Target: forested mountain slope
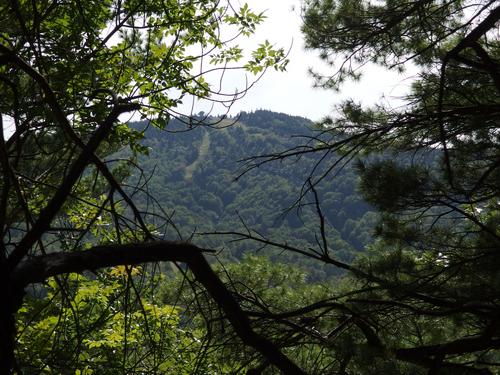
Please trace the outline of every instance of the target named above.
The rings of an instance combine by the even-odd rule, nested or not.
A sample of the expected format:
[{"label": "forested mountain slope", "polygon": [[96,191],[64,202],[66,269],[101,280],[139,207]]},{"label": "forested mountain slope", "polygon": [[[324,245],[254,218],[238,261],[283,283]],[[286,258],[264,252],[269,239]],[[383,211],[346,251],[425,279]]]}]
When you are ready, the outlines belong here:
[{"label": "forested mountain slope", "polygon": [[[152,174],[148,186],[150,194],[156,198],[169,213],[173,213],[173,220],[185,238],[195,233],[197,242],[216,247],[229,239],[218,236],[207,236],[197,237],[197,233],[220,231],[246,231],[245,226],[271,239],[308,248],[308,244],[314,244],[319,236],[319,220],[315,210],[311,193],[305,196],[302,207],[289,209],[296,201],[315,161],[314,157],[306,155],[299,159],[269,163],[250,171],[237,179],[246,165],[240,160],[253,156],[267,154],[292,148],[308,141],[303,137],[316,134],[313,123],[307,119],[266,111],[257,111],[253,113],[241,113],[236,124],[220,129],[200,126],[187,131],[180,131],[184,126],[174,121],[167,126],[167,131],[161,131],[149,126],[146,131],[144,145],[150,148],[149,156],[139,162],[147,175]],[[356,192],[356,175],[354,166],[350,165],[327,184],[322,184],[318,191],[327,223],[330,246],[343,260],[349,260],[371,240],[371,229],[376,215]],[[228,248],[233,256],[238,256],[252,245],[247,243],[232,243]],[[146,123],[135,123],[136,128],[144,127]]]}]

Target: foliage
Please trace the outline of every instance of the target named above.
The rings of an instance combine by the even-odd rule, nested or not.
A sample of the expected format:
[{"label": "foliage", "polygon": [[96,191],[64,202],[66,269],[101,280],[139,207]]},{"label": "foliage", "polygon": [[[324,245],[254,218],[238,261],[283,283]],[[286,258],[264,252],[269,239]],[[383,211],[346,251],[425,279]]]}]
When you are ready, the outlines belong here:
[{"label": "foliage", "polygon": [[[364,65],[375,64],[402,71],[411,63],[420,70],[406,99],[406,105],[395,109],[378,105],[367,109],[350,99],[339,107],[336,116],[323,121],[324,131],[332,134],[331,140],[312,148],[306,145],[256,161],[255,166],[301,154],[315,153],[322,157],[313,166],[313,175],[309,181],[309,191],[314,193],[325,177],[321,170],[334,174],[345,160],[359,156],[360,188],[365,198],[381,212],[377,228],[377,241],[371,246],[368,255],[351,264],[343,263],[329,248],[325,232],[316,252],[293,250],[328,265],[350,271],[347,292],[334,291],[334,301],[302,307],[319,317],[327,311],[342,312],[348,324],[337,321],[339,341],[344,331],[354,338],[349,352],[343,346],[335,348],[335,371],[339,373],[380,373],[485,374],[498,373],[498,251],[500,247],[499,216],[500,177],[498,125],[500,112],[500,61],[497,25],[500,19],[500,9],[496,2],[428,1],[352,1],[312,0],[305,2],[303,30],[309,47],[319,49],[323,58],[337,69],[332,75],[325,76],[315,73],[318,85],[336,89],[347,79],[359,79]],[[331,347],[331,336],[325,331],[320,345],[327,352]],[[327,215],[318,210],[319,218]],[[239,238],[252,238],[241,233]]]},{"label": "foliage", "polygon": [[[293,325],[300,324],[309,318],[298,314],[289,318],[280,319],[279,324],[270,319],[270,315],[294,309],[301,304],[319,300],[329,294],[329,286],[325,283],[315,283],[309,278],[306,268],[271,260],[266,257],[246,254],[241,261],[218,265],[216,269],[220,276],[237,297],[243,308],[248,311],[255,329],[265,335],[273,337],[273,341],[280,346],[288,342],[290,335],[294,335]],[[192,316],[191,327],[207,327],[203,340],[207,345],[207,352],[213,359],[213,366],[223,372],[224,367],[232,369],[232,373],[249,373],[258,368],[268,371],[273,371],[267,362],[262,360],[258,353],[244,345],[232,329],[228,321],[218,317],[218,308],[204,292],[202,287],[192,280],[188,285],[182,277],[166,281],[163,287],[163,299],[166,304],[175,299],[187,308],[188,316]],[[286,345],[283,350],[310,373],[323,373],[328,367],[329,355],[319,360],[315,357],[321,349],[317,346],[304,343],[287,351]],[[181,299],[173,291],[182,289]],[[329,324],[326,320],[322,324]],[[299,337],[294,338],[300,342]]]},{"label": "foliage", "polygon": [[[364,64],[376,64],[402,71],[412,62],[420,70],[403,107],[391,108],[378,105],[367,109],[350,99],[340,106],[335,116],[324,121],[319,136],[305,137],[312,142],[253,158],[246,168],[251,171],[277,161],[315,155],[298,198],[315,208],[318,239],[313,246],[304,247],[272,241],[272,236],[246,231],[231,234],[233,240],[249,240],[312,260],[319,266],[348,272],[317,294],[306,289],[313,300],[300,296],[270,302],[265,299],[274,293],[260,289],[258,273],[246,276],[242,266],[236,276],[230,274],[231,284],[257,330],[262,329],[309,373],[370,374],[495,374],[499,373],[499,314],[498,251],[500,247],[499,217],[500,175],[498,125],[500,118],[500,61],[497,25],[500,20],[500,8],[496,2],[389,1],[383,2],[312,0],[304,4],[304,29],[309,47],[320,49],[323,57],[338,69],[329,77],[316,74],[317,84],[336,89],[347,78],[359,79]],[[322,204],[321,186],[353,159],[359,159],[360,189],[365,198],[379,211],[375,242],[367,247],[367,253],[350,264],[342,261],[331,244],[326,223],[329,214]],[[274,373],[265,361],[252,364],[256,373]],[[309,349],[314,361],[303,361],[300,355]],[[230,335],[221,335],[220,342],[234,345]]]},{"label": "foliage", "polygon": [[[140,310],[137,305],[141,298],[131,283],[120,284],[122,291],[110,290],[112,283],[104,276],[76,281],[70,274],[92,271],[111,266],[127,266],[163,260],[186,262],[203,278],[222,306],[231,304],[234,324],[242,313],[214,275],[198,247],[185,242],[161,241],[155,234],[158,230],[172,225],[169,216],[138,209],[133,196],[144,189],[144,181],[128,187],[124,180],[137,168],[136,157],[148,151],[140,142],[144,133],[126,126],[124,116],[136,113],[162,129],[172,117],[194,124],[202,121],[180,115],[180,104],[192,99],[209,100],[229,107],[247,88],[228,94],[209,84],[215,76],[218,86],[228,68],[261,75],[268,68],[283,70],[287,63],[283,51],[264,41],[255,51],[241,51],[237,44],[241,37],[249,37],[265,17],[252,11],[246,4],[236,7],[229,1],[207,0],[200,1],[184,0],[25,1],[0,2],[0,128],[6,123],[13,129],[8,139],[0,131],[0,229],[2,234],[0,269],[2,292],[0,308],[0,373],[20,372],[32,359],[36,368],[49,370],[49,364],[36,361],[53,360],[54,372],[62,370],[57,366],[74,367],[75,371],[90,373],[92,367],[68,366],[66,355],[74,362],[105,358],[116,373],[139,367],[156,373],[166,356],[165,347],[177,329],[177,312],[160,313],[163,308],[143,302]],[[23,305],[24,289],[30,285],[44,282],[54,276],[47,292],[53,298],[45,311]],[[152,325],[165,324],[164,336],[149,341],[152,349],[162,347],[160,353],[132,341],[143,335],[131,323],[141,324],[147,317]],[[16,331],[36,335],[30,324],[35,312],[40,318],[40,337],[34,338],[41,353],[36,354],[15,342]],[[108,316],[104,310],[115,296],[130,294],[132,287],[134,298],[115,308],[122,310]],[[282,365],[298,369],[269,342],[261,338]],[[127,145],[131,151],[126,160],[115,160],[113,155]],[[114,362],[109,353],[115,344],[121,347],[121,361]],[[255,337],[249,326],[239,324],[239,331],[245,339]],[[80,349],[66,352],[60,350],[65,343]],[[54,357],[45,357],[54,342]],[[187,371],[183,364],[173,363],[181,371]],[[16,322],[13,315],[21,309],[22,314]],[[20,358],[13,358],[17,345]],[[128,350],[124,334],[129,334]],[[139,358],[143,353],[151,359]],[[110,326],[117,329],[108,334]]]},{"label": "foliage", "polygon": [[[294,204],[301,191],[303,182],[309,174],[309,166],[318,158],[306,155],[296,160],[286,160],[279,165],[269,164],[238,177],[245,168],[244,160],[254,155],[269,154],[300,145],[305,136],[312,137],[321,135],[311,122],[305,119],[266,111],[257,111],[253,113],[240,113],[235,124],[228,127],[212,129],[199,127],[187,132],[178,132],[184,127],[181,123],[172,121],[166,129],[176,136],[150,128],[146,128],[143,145],[150,149],[149,155],[139,159],[144,175],[149,176],[148,191],[170,212],[183,237],[195,236],[197,242],[211,248],[225,248],[222,257],[237,259],[255,247],[248,243],[230,243],[220,236],[207,236],[202,233],[233,231],[245,232],[245,225],[252,230],[279,242],[287,242],[299,247],[315,246],[319,234],[315,210],[309,204],[294,208]],[[330,179],[317,191],[325,208],[325,214],[329,229],[328,237],[337,254],[342,260],[350,262],[365,245],[370,243],[375,214],[356,191],[357,175],[353,165],[349,164],[340,172],[338,180]],[[310,262],[310,274],[320,279],[331,275]],[[137,201],[146,207],[147,195],[137,195]],[[293,258],[290,253],[286,261],[292,263],[299,261],[303,264],[308,260]],[[143,129],[147,124],[138,123],[131,125],[136,129]],[[284,254],[276,254],[274,258],[284,262]],[[172,228],[165,233],[166,238],[175,233]]]},{"label": "foliage", "polygon": [[[158,278],[145,277],[146,283],[140,281],[141,277],[146,276],[141,268],[126,268],[121,266],[113,268],[97,277],[69,274],[65,282],[65,292],[61,293],[59,279],[49,279],[45,288],[37,288],[36,292],[18,312],[18,327],[26,327],[18,334],[18,364],[26,374],[114,374],[125,369],[126,373],[140,373],[189,374],[193,373],[200,349],[200,341],[189,331],[184,330],[180,324],[181,310],[177,307],[169,305],[159,305],[154,301],[159,299],[151,292],[158,288]],[[130,283],[141,285],[141,297],[131,293]],[[208,373],[205,363],[197,362],[203,372]]]},{"label": "foliage", "polygon": [[[500,19],[500,8],[495,1],[385,1],[305,0],[303,28],[309,47],[318,48],[329,64],[339,64],[333,76],[317,76],[318,84],[336,89],[348,78],[358,79],[363,66],[372,63],[402,71],[411,62],[421,70],[402,108],[365,108],[351,100],[338,107],[338,113],[288,151],[274,151],[248,160],[244,171],[252,187],[251,202],[260,199],[254,185],[272,185],[271,172],[285,181],[268,162],[307,161],[312,166],[305,170],[295,205],[303,214],[305,225],[291,218],[287,235],[309,236],[313,243],[282,243],[272,238],[281,227],[263,233],[251,229],[260,214],[247,204],[240,213],[247,227],[223,229],[231,240],[245,240],[305,259],[328,274],[345,273],[341,279],[308,285],[303,270],[254,258],[213,271],[203,254],[210,252],[185,242],[162,241],[162,234],[185,236],[148,192],[149,176],[136,166],[141,154],[148,152],[143,130],[126,126],[119,116],[136,110],[161,129],[175,116],[190,129],[212,119],[206,116],[181,117],[177,106],[192,96],[229,103],[241,93],[225,95],[210,86],[207,74],[238,66],[254,74],[287,66],[282,52],[265,42],[247,56],[232,37],[250,35],[264,15],[221,1],[158,1],[154,0],[38,2],[14,1],[0,4],[0,119],[10,118],[15,130],[8,140],[0,135],[0,225],[3,240],[0,255],[1,300],[0,309],[0,372],[44,371],[77,373],[130,371],[207,373],[213,364],[218,372],[275,373],[371,373],[486,374],[499,373],[499,280],[498,276],[500,168],[499,139],[500,52],[496,27]],[[347,165],[359,155],[360,191],[379,211],[376,241],[368,247],[369,253],[350,264],[336,250],[338,234],[329,235],[330,221],[345,222],[342,235],[361,225],[332,213],[340,197],[320,184],[335,184],[330,176],[354,178]],[[204,181],[209,191],[194,207],[217,221],[224,202],[235,203],[239,191],[231,187],[218,196],[220,185],[202,177],[214,173],[202,160],[225,153],[222,147],[206,130],[179,147],[177,179]],[[166,306],[155,302],[149,279],[131,266],[162,260],[185,263],[176,267],[184,277],[168,289]],[[266,125],[262,111],[220,136],[237,149],[237,134],[248,139],[250,153],[267,153],[262,144],[277,142],[287,132],[274,125],[276,134],[254,129]],[[288,187],[268,192],[275,200],[290,194]],[[256,168],[271,168],[266,178],[251,179]],[[36,285],[34,294],[22,305],[26,286]],[[121,159],[117,153],[126,144],[132,150]],[[191,290],[175,297],[182,283]],[[364,207],[349,193],[354,208]],[[208,125],[230,125],[224,118]],[[94,271],[106,267],[119,267],[105,273]],[[229,366],[222,365],[220,355],[229,358]],[[184,210],[193,200],[176,196],[185,203]],[[226,28],[235,32],[223,41]],[[175,298],[184,298],[180,310]]]}]

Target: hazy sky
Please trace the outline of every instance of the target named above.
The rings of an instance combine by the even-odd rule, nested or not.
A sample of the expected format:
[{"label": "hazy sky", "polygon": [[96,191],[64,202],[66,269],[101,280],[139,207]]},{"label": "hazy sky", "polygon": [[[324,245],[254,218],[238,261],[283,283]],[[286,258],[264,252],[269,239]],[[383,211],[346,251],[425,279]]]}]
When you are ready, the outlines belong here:
[{"label": "hazy sky", "polygon": [[[301,13],[300,0],[253,0],[248,3],[256,11],[266,11],[267,18],[264,24],[260,25],[256,34],[249,40],[244,40],[239,41],[239,46],[249,50],[259,42],[268,40],[275,45],[287,49],[291,47],[289,56],[290,62],[285,73],[268,70],[259,82],[250,90],[246,96],[234,104],[230,113],[235,114],[243,110],[267,109],[306,117],[316,121],[332,112],[334,105],[346,98],[351,97],[366,104],[373,103],[380,100],[383,93],[385,102],[397,103],[396,98],[406,91],[409,80],[393,72],[388,72],[381,68],[371,67],[367,69],[363,80],[355,84],[351,83],[345,84],[340,93],[317,88],[313,88],[313,79],[308,73],[308,68],[328,72],[326,66],[318,57],[318,51],[305,51],[303,38],[300,31],[301,19]],[[231,89],[244,87],[244,74],[240,72],[238,77],[229,77],[225,83]],[[196,102],[193,112],[197,113],[198,109],[206,111],[208,107]],[[246,74],[250,80],[252,75]],[[190,107],[186,104],[185,109]],[[239,4],[245,3],[241,0]]]}]

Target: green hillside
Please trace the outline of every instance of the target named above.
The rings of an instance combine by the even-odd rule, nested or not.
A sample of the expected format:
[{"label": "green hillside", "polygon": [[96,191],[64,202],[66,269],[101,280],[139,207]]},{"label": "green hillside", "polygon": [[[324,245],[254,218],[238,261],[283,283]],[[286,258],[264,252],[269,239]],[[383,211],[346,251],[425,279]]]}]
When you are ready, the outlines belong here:
[{"label": "green hillside", "polygon": [[[312,122],[304,118],[265,111],[257,111],[253,113],[241,113],[235,125],[219,128],[200,126],[185,132],[185,125],[174,121],[167,126],[167,132],[151,127],[146,129],[144,145],[150,148],[149,157],[139,161],[146,175],[150,174],[149,193],[158,200],[169,214],[173,214],[173,220],[185,239],[194,234],[196,242],[215,247],[224,247],[228,251],[222,255],[239,257],[242,252],[252,249],[253,244],[240,242],[228,244],[229,237],[200,235],[200,233],[219,231],[246,231],[245,226],[268,238],[306,248],[315,243],[318,236],[318,221],[311,194],[307,195],[299,208],[294,206],[317,156],[304,156],[299,159],[269,163],[248,172],[236,179],[246,167],[243,160],[249,157],[285,150],[307,142],[306,138],[318,134]],[[318,191],[327,223],[330,246],[340,258],[348,261],[371,240],[371,231],[376,215],[356,192],[357,176],[353,167],[349,165],[336,178],[321,184]],[[171,226],[165,237],[176,236]],[[135,128],[144,128],[146,123],[135,123]]]}]

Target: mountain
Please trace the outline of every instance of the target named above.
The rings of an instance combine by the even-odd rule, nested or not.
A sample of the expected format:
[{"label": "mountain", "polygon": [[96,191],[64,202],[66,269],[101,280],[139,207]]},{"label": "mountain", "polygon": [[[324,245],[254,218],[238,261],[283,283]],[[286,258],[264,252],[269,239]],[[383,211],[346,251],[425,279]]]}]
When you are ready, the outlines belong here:
[{"label": "mountain", "polygon": [[[132,124],[137,129],[147,127],[143,144],[149,148],[149,155],[138,162],[149,180],[147,186],[151,196],[155,197],[172,219],[184,238],[196,235],[195,242],[214,248],[224,246],[230,252],[224,252],[225,256],[239,258],[243,252],[258,248],[257,244],[246,242],[227,242],[231,238],[219,236],[198,236],[198,233],[218,231],[236,231],[245,232],[249,229],[274,241],[283,242],[305,249],[315,246],[320,235],[318,218],[312,193],[307,194],[299,207],[292,207],[297,200],[313,166],[319,159],[319,155],[310,155],[267,163],[240,176],[246,165],[242,160],[258,155],[274,153],[296,147],[319,135],[314,123],[304,118],[261,110],[251,113],[241,113],[234,124],[227,126],[228,120],[214,127],[199,126],[185,132],[186,126],[178,121],[172,121],[163,131],[143,123]],[[377,214],[364,202],[356,191],[357,177],[353,165],[347,165],[334,178],[329,177],[317,188],[326,222],[329,244],[335,255],[348,262],[371,241],[370,233]],[[165,235],[171,239],[176,233],[171,225]],[[291,261],[296,261],[296,257],[285,255]],[[316,270],[318,277],[322,276],[322,270]],[[148,203],[143,196],[142,205]]]}]

